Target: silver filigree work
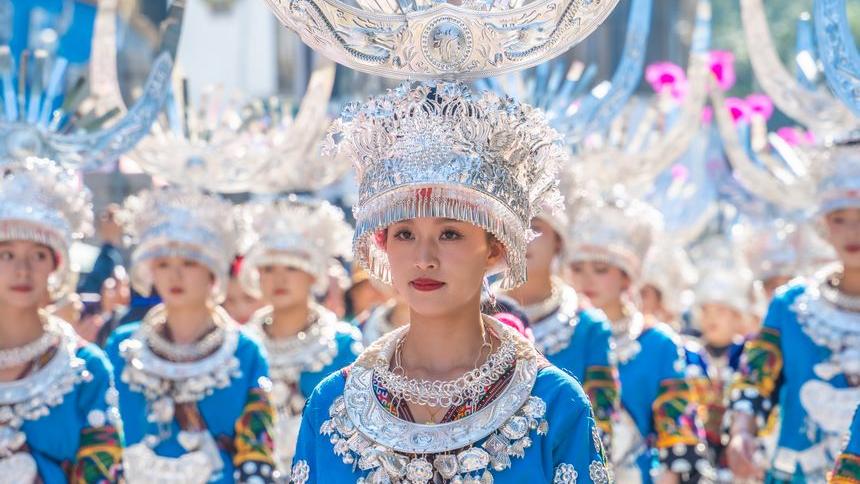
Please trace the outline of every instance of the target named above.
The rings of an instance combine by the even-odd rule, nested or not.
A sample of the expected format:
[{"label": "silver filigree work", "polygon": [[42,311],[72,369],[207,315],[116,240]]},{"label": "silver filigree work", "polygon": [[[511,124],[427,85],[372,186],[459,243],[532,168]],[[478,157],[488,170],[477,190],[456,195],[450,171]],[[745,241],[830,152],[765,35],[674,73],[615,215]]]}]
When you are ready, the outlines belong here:
[{"label": "silver filigree work", "polygon": [[525,281],[525,248],[532,235],[529,229],[531,218],[538,215],[541,207],[560,208],[561,200],[557,188],[557,170],[565,158],[556,132],[551,129],[541,111],[491,93],[475,94],[463,83],[431,83],[405,84],[362,105],[349,104],[330,132],[330,149],[344,149],[353,161],[359,178],[359,200],[353,211],[356,218],[354,250],[360,262],[374,277],[390,282],[387,254],[375,242],[374,233],[398,221],[418,217],[452,218],[475,224],[493,234],[506,248],[507,267],[501,289],[514,287]]},{"label": "silver filigree work", "polygon": [[471,79],[492,76],[533,66],[564,52],[590,35],[614,9],[618,0],[569,0],[561,2],[542,0],[531,2],[465,2],[461,5],[421,1],[408,8],[406,3],[359,1],[360,9],[337,0],[267,0],[272,11],[285,26],[298,33],[304,42],[327,57],[354,69],[376,75],[404,79]]},{"label": "silver filigree work", "polygon": [[575,291],[561,281],[554,279],[552,283],[555,290],[560,294],[554,312],[535,321],[532,326],[535,339],[535,344],[544,355],[554,355],[568,347],[579,322],[579,302]]},{"label": "silver filigree work", "polygon": [[[499,396],[485,407],[465,417],[452,422],[430,425],[408,422],[395,417],[379,403],[373,389],[373,368],[357,364],[350,371],[343,394],[334,401],[330,409],[330,419],[324,422],[319,432],[328,437],[334,446],[334,451],[345,463],[355,466],[367,475],[359,482],[427,482],[439,478],[446,482],[473,479],[488,483],[492,478],[491,471],[500,472],[509,467],[513,458],[523,458],[526,449],[533,444],[532,434],[539,436],[547,434],[548,425],[545,419],[546,403],[538,397],[530,396],[537,374],[537,358],[518,360],[511,380]],[[401,330],[384,337],[386,347],[397,341]],[[390,359],[392,349],[380,351],[378,361]],[[494,331],[510,331],[494,321]]]}]

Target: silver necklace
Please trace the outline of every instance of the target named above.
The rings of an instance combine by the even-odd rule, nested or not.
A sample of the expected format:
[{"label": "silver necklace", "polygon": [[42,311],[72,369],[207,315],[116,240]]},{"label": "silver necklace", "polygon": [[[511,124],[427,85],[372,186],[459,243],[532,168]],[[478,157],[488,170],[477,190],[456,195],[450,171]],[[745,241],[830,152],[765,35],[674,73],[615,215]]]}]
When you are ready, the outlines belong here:
[{"label": "silver necklace", "polygon": [[[395,397],[417,405],[447,408],[460,405],[468,401],[472,401],[481,396],[488,386],[499,379],[514,363],[516,358],[516,348],[512,338],[506,334],[496,352],[491,353],[484,364],[471,370],[455,380],[426,380],[409,378],[397,372],[403,372],[398,355],[405,339],[405,335],[397,340],[393,357],[395,361],[395,370],[389,370],[386,364],[380,364],[374,370],[383,385]],[[481,350],[489,345],[485,335]],[[486,328],[482,327],[482,331],[486,332]]]},{"label": "silver necklace", "polygon": [[42,335],[35,340],[22,346],[0,350],[0,369],[4,370],[21,366],[33,360],[44,353],[50,348],[58,343],[60,339],[60,333],[57,325],[40,312],[39,317],[42,323],[43,331]]},{"label": "silver necklace", "polygon": [[523,305],[521,308],[531,323],[536,323],[552,313],[561,305],[562,299],[562,283],[554,278],[551,281],[551,294],[545,299],[536,303],[528,305]]},{"label": "silver necklace", "polygon": [[625,364],[634,358],[641,350],[641,345],[638,340],[643,330],[644,320],[641,313],[637,311],[630,316],[626,316],[620,320],[612,323],[612,334],[611,341],[614,359],[621,364]]},{"label": "silver necklace", "polygon": [[221,321],[222,317],[217,311],[212,316],[216,327],[199,341],[187,344],[178,344],[168,340],[160,334],[162,328],[166,325],[167,315],[164,306],[158,306],[149,312],[145,317],[141,328],[148,345],[158,353],[174,361],[191,361],[200,359],[212,353],[223,342],[225,333],[224,328],[225,322]]},{"label": "silver necklace", "polygon": [[830,303],[844,309],[854,312],[860,312],[860,296],[851,295],[844,293],[841,289],[841,285],[842,277],[834,275],[833,277],[826,279],[819,284],[819,291],[821,296]]}]

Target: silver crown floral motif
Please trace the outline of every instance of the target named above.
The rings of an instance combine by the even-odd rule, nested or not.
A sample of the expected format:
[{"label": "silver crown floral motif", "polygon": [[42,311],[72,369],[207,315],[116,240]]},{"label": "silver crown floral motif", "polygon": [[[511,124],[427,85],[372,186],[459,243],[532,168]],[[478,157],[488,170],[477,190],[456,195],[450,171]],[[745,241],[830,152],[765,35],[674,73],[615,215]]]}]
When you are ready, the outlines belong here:
[{"label": "silver crown floral motif", "polygon": [[328,271],[332,259],[338,257],[348,258],[351,254],[350,240],[352,235],[352,229],[346,221],[342,210],[325,201],[301,199],[294,196],[268,203],[252,202],[240,208],[239,216],[250,229],[251,244],[242,265],[240,281],[248,292],[259,295],[259,267],[268,264],[282,264],[304,270],[315,277],[315,292],[323,293],[328,286]]},{"label": "silver crown floral motif", "polygon": [[52,248],[58,257],[59,265],[49,281],[52,295],[59,297],[72,288],[68,251],[73,240],[84,237],[92,231],[93,212],[90,193],[74,170],[50,160],[32,157],[3,167],[0,173],[0,240],[28,240],[44,244]]},{"label": "silver crown floral motif", "polygon": [[132,255],[131,280],[136,290],[145,295],[151,294],[152,280],[148,262],[157,257],[177,256],[197,261],[210,269],[217,279],[214,295],[218,303],[225,294],[229,268],[235,253],[236,231],[232,205],[222,198],[188,189],[172,188],[150,190],[127,198],[119,217],[136,246]]},{"label": "silver crown floral motif", "polygon": [[336,0],[267,0],[272,11],[285,26],[298,33],[304,42],[328,57],[351,68],[373,74],[403,79],[471,79],[496,75],[533,66],[564,52],[590,35],[612,12],[619,0],[540,0],[529,2],[521,0],[471,0],[455,4],[430,0],[414,2],[385,0],[357,0],[358,7]]},{"label": "silver crown floral motif", "polygon": [[322,59],[314,70],[298,111],[293,116],[291,102],[277,98],[253,99],[209,87],[198,103],[185,105],[171,104],[167,109],[176,111],[175,118],[186,120],[181,130],[159,123],[154,125],[151,133],[129,155],[147,172],[171,183],[219,193],[305,191],[318,189],[338,179],[349,169],[349,161],[341,158],[320,156],[319,146],[331,121],[328,112],[329,101],[335,78],[335,64]]},{"label": "silver crown floral motif", "polygon": [[641,275],[642,263],[650,248],[661,232],[662,222],[660,213],[644,202],[626,195],[618,186],[611,191],[605,194],[591,193],[579,193],[579,198],[567,197],[576,214],[568,228],[566,253],[568,262],[591,261],[601,261],[617,266],[627,273],[637,283]]},{"label": "silver crown floral motif", "polygon": [[373,242],[375,232],[401,220],[419,217],[442,217],[468,221],[492,233],[507,249],[507,266],[502,288],[515,286],[525,281],[525,248],[531,236],[530,221],[541,207],[562,207],[557,187],[557,170],[564,156],[558,136],[548,125],[541,111],[491,93],[475,94],[464,83],[432,83],[404,84],[361,105],[353,104],[346,108],[341,119],[335,122],[329,136],[329,149],[342,149],[353,160],[359,183],[359,199],[354,211],[357,226],[354,241],[355,254],[370,273],[383,281],[391,281],[386,253]]}]

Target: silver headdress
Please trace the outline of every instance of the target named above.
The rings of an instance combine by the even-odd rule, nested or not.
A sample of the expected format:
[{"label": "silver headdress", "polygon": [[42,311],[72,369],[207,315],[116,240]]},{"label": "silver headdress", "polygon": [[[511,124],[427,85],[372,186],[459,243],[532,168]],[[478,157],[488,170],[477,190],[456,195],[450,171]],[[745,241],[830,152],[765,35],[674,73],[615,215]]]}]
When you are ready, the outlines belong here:
[{"label": "silver headdress", "polygon": [[557,189],[557,169],[565,156],[556,133],[551,129],[540,111],[490,93],[476,94],[462,83],[407,83],[362,105],[354,104],[347,107],[341,120],[336,122],[329,137],[331,143],[347,151],[355,164],[359,185],[359,202],[353,209],[357,224],[353,247],[359,260],[373,276],[390,282],[390,269],[385,251],[373,240],[376,232],[398,221],[419,217],[446,217],[470,222],[492,233],[506,248],[507,266],[502,283],[502,289],[514,287],[526,281],[525,250],[531,237],[530,222],[541,207],[560,207],[561,199]]},{"label": "silver headdress", "polygon": [[803,267],[803,232],[794,224],[780,220],[769,224],[746,227],[741,236],[744,254],[756,280],[763,282],[775,277],[794,277],[801,274]]},{"label": "silver headdress", "polygon": [[120,219],[136,245],[132,257],[131,279],[135,290],[145,295],[151,294],[153,283],[148,261],[158,257],[177,256],[196,261],[207,267],[217,279],[214,295],[216,302],[220,302],[225,295],[230,266],[235,254],[236,233],[232,205],[219,197],[183,188],[168,188],[159,190],[150,190],[128,197],[120,214]]},{"label": "silver headdress", "polygon": [[259,276],[259,267],[269,264],[281,264],[300,269],[314,276],[315,282],[314,291],[319,294],[324,293],[328,286],[328,274],[332,260],[337,257],[349,258],[351,251],[350,241],[352,230],[340,209],[325,201],[305,200],[292,196],[287,199],[276,200],[270,203],[251,203],[240,208],[241,216],[252,231],[252,242],[243,262],[239,277],[242,284],[249,293],[260,297]]},{"label": "silver headdress", "polygon": [[728,236],[714,235],[705,239],[690,250],[690,254],[699,270],[699,279],[694,289],[696,308],[706,303],[719,303],[727,305],[743,313],[749,312],[752,308],[752,284],[753,280],[752,275],[735,240]]},{"label": "silver headdress", "polygon": [[214,87],[206,91],[199,103],[171,102],[167,107],[167,119],[175,122],[155,124],[151,133],[128,155],[146,171],[173,184],[219,193],[239,193],[244,192],[269,193],[317,190],[331,183],[348,171],[351,163],[343,158],[320,156],[320,146],[331,120],[328,114],[329,99],[335,78],[335,64],[323,59],[315,68],[297,113],[293,116],[291,103],[279,98],[248,99],[238,95],[229,95]]},{"label": "silver headdress", "polygon": [[[0,76],[7,89],[0,104],[5,114],[0,120],[0,164],[33,156],[44,157],[86,168],[96,168],[115,161],[118,156],[133,147],[148,131],[169,91],[168,87],[184,11],[184,1],[174,1],[159,28],[160,40],[153,64],[141,95],[130,109],[126,110],[119,89],[116,60],[116,20],[117,0],[100,0],[94,25],[88,76],[72,79],[73,69],[66,58],[56,55],[57,43],[39,40],[22,53],[20,59],[15,58],[9,45],[0,45]],[[55,30],[49,36],[31,35],[35,39],[56,38],[58,34]]]},{"label": "silver headdress", "polygon": [[641,286],[651,285],[660,292],[661,300],[664,307],[673,314],[679,315],[685,310],[685,302],[688,302],[691,289],[696,282],[698,275],[685,249],[666,237],[662,238],[652,245],[643,262],[642,267]]},{"label": "silver headdress", "polygon": [[351,68],[377,75],[406,79],[471,79],[496,75],[530,67],[563,53],[592,33],[609,16],[619,0],[584,1],[524,0],[495,1],[471,0],[455,4],[423,0],[415,2],[379,0],[357,0],[357,7],[338,0],[266,0],[282,24],[298,33],[304,42],[328,57]]},{"label": "silver headdress", "polygon": [[590,193],[580,194],[576,202],[573,197],[568,197],[575,213],[567,232],[567,247],[566,254],[568,262],[591,261],[605,262],[619,267],[634,281],[639,282],[643,261],[653,243],[660,234],[662,223],[660,214],[644,202],[628,197],[621,191],[620,187],[616,187],[613,191],[602,196],[598,194]]},{"label": "silver headdress", "polygon": [[53,297],[61,297],[74,286],[69,264],[69,249],[73,241],[91,233],[93,216],[90,192],[83,184],[76,172],[65,166],[49,160],[32,157],[3,167],[0,173],[0,240],[27,240],[43,244],[51,248],[57,256],[58,266],[48,283]]}]

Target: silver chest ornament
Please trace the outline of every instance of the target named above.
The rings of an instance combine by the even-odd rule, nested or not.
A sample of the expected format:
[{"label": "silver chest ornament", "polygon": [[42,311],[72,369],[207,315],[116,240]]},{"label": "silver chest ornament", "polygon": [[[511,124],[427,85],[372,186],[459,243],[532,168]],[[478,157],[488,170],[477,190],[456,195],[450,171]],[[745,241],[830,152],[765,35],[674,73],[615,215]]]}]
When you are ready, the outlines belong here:
[{"label": "silver chest ornament", "polygon": [[538,363],[536,359],[519,359],[516,364],[512,378],[502,393],[485,407],[461,419],[434,425],[426,425],[404,421],[391,414],[378,402],[373,387],[374,369],[356,365],[350,371],[343,395],[335,400],[329,410],[330,419],[322,424],[320,432],[328,437],[341,461],[360,470],[366,474],[357,482],[364,483],[414,483],[447,482],[461,484],[493,483],[493,472],[500,472],[511,466],[513,458],[523,458],[536,439],[548,433],[548,423],[545,419],[546,405],[542,399],[530,395],[537,375]]},{"label": "silver chest ornament", "polygon": [[26,435],[21,429],[24,422],[38,420],[50,414],[52,408],[62,404],[66,395],[72,391],[76,385],[92,380],[92,375],[85,367],[85,362],[76,356],[77,336],[69,325],[53,317],[50,322],[58,327],[61,337],[57,351],[47,364],[22,379],[0,383],[0,475],[11,482],[34,483],[38,476],[37,464],[31,454],[22,450],[26,442]]},{"label": "silver chest ornament", "polygon": [[147,420],[158,425],[159,435],[146,435],[141,442],[127,447],[122,454],[127,482],[131,484],[144,483],[206,483],[212,475],[223,468],[223,462],[215,440],[208,431],[192,432],[181,430],[177,435],[177,440],[186,453],[174,459],[157,455],[154,450],[160,443],[171,436],[176,403],[195,403],[212,394],[215,390],[228,387],[233,379],[242,376],[239,362],[235,355],[240,331],[234,326],[228,325],[225,329],[222,344],[210,355],[197,361],[177,363],[161,358],[152,351],[147,340],[147,331],[139,330],[120,344],[120,352],[126,363],[120,378],[134,391],[143,393],[147,401]]}]

